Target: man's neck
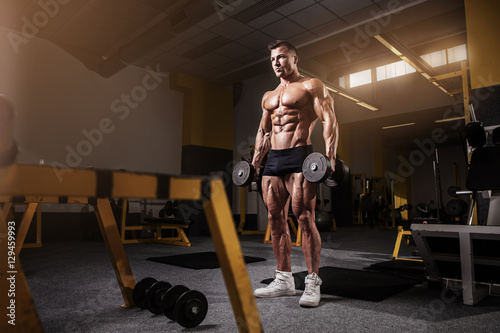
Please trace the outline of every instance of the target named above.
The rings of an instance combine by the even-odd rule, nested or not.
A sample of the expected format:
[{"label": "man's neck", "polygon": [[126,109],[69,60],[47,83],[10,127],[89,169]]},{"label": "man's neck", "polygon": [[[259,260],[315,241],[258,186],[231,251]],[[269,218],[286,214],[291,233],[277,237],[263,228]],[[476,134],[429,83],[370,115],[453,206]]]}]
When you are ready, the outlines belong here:
[{"label": "man's neck", "polygon": [[281,85],[286,86],[287,86],[291,83],[298,81],[302,76],[298,71],[299,70],[296,70],[289,75],[285,77],[280,78],[281,84]]}]

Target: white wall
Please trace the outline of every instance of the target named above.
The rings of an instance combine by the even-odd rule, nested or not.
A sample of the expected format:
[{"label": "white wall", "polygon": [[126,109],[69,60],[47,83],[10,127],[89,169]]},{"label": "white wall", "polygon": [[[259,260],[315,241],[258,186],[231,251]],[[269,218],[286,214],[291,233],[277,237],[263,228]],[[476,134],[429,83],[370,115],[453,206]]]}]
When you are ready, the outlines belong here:
[{"label": "white wall", "polygon": [[[119,168],[141,171],[169,173],[180,173],[182,124],[182,94],[169,89],[169,80],[164,74],[158,75],[136,67],[128,67],[108,80],[87,69],[77,60],[54,44],[39,38],[30,39],[28,43],[19,45],[17,54],[7,38],[0,38],[0,92],[6,95],[17,106],[15,138],[22,149],[18,159],[19,163],[37,164],[41,160],[50,165],[54,163],[74,167]],[[0,35],[6,36],[9,30],[0,27]],[[128,104],[123,98],[130,96]]]},{"label": "white wall", "polygon": [[[17,53],[6,37],[10,30],[0,27],[0,93],[6,95],[16,106],[16,119],[14,137],[21,149],[16,162],[26,164],[39,164],[42,160],[45,165],[66,166],[80,168],[88,167],[174,174],[179,174],[181,170],[183,94],[169,88],[169,77],[160,68],[149,71],[136,67],[128,67],[109,79],[103,78],[86,68],[77,60],[54,44],[40,38],[32,38],[25,44],[19,44]],[[80,211],[80,205],[43,205],[44,211]],[[55,167],[53,171],[63,178],[66,174]],[[128,102],[123,99],[130,95]]]}]

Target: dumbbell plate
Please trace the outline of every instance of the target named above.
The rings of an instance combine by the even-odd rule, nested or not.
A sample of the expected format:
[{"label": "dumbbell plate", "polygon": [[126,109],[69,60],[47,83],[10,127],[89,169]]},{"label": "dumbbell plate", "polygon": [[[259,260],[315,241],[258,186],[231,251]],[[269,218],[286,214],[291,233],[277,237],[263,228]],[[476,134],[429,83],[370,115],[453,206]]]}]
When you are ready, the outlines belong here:
[{"label": "dumbbell plate", "polygon": [[190,328],[198,326],[202,322],[206,316],[208,309],[208,302],[204,294],[198,291],[194,290],[189,290],[181,295],[181,296],[177,301],[175,307],[175,317],[177,322],[182,326],[186,328]]},{"label": "dumbbell plate", "polygon": [[234,184],[241,187],[245,187],[247,186],[252,182],[253,176],[255,172],[253,165],[246,161],[239,161],[241,162],[237,163],[233,169],[232,175],[232,179]]},{"label": "dumbbell plate", "polygon": [[162,296],[173,286],[169,283],[164,281],[158,281],[151,286],[146,292],[146,299],[147,309],[154,314],[160,314],[163,312],[162,305]]},{"label": "dumbbell plate", "polygon": [[350,170],[348,166],[341,160],[337,158],[335,161],[335,167],[334,178],[336,179],[330,178],[328,177],[323,183],[329,187],[335,187],[349,182],[350,176]]},{"label": "dumbbell plate", "polygon": [[172,320],[175,320],[175,306],[177,301],[182,294],[190,290],[190,289],[185,286],[181,285],[177,285],[172,287],[167,291],[163,297],[162,304],[162,310],[166,317]]},{"label": "dumbbell plate", "polygon": [[307,156],[303,163],[302,169],[304,176],[309,182],[316,183],[320,183],[326,180],[329,176],[331,172],[331,164],[325,155],[315,152]]},{"label": "dumbbell plate", "polygon": [[452,185],[453,186],[448,187],[447,192],[450,196],[454,198],[458,198],[459,197],[456,192],[461,190],[460,187]]},{"label": "dumbbell plate", "polygon": [[146,291],[155,283],[158,281],[154,278],[150,277],[146,277],[139,281],[134,287],[132,295],[134,303],[136,306],[142,309],[146,309],[147,308],[146,299],[145,294],[146,296]]}]

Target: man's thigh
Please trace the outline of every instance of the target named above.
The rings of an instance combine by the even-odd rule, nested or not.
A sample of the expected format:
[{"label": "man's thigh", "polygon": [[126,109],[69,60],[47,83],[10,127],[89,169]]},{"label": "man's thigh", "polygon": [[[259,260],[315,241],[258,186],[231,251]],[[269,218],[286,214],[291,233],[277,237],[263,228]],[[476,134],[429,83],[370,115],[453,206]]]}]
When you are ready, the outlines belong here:
[{"label": "man's thigh", "polygon": [[287,202],[289,197],[289,193],[285,184],[284,178],[277,176],[263,176],[262,181],[262,189],[263,199],[265,204],[267,208],[270,212],[278,212],[282,210],[285,206]]},{"label": "man's thigh", "polygon": [[304,210],[310,212],[315,209],[316,197],[317,185],[306,180],[302,173],[295,173],[285,176],[285,185],[287,189],[290,194],[292,203],[292,209],[295,216],[300,215]]}]

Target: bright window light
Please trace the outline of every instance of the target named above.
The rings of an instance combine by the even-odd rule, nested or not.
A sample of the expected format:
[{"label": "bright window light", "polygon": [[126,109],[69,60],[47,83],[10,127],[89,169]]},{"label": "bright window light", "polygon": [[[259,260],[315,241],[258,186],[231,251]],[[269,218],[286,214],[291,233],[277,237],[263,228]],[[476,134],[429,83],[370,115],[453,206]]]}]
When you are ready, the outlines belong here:
[{"label": "bright window light", "polygon": [[386,71],[385,66],[381,66],[376,68],[376,77],[377,81],[383,80],[386,79]]},{"label": "bright window light", "polygon": [[376,68],[377,76],[377,82],[382,80],[404,75],[416,72],[416,70],[404,61],[400,61],[393,63],[382,66]]},{"label": "bright window light", "polygon": [[349,79],[350,77],[350,88],[370,83],[372,82],[371,71],[371,69],[370,69],[359,72],[350,74]]},{"label": "bright window light", "polygon": [[345,82],[346,80],[346,76],[343,76],[339,78],[339,85],[341,88],[345,88],[346,86]]},{"label": "bright window light", "polygon": [[466,46],[467,45],[463,44],[458,46],[450,48],[447,49],[448,59],[448,63],[452,63],[462,61],[467,59],[467,53]]},{"label": "bright window light", "polygon": [[421,56],[422,59],[428,63],[431,67],[436,67],[451,63],[462,61],[467,59],[467,54],[466,45],[462,44],[454,47],[434,52],[427,54]]},{"label": "bright window light", "polygon": [[423,55],[420,57],[432,67],[436,67],[444,65],[447,63],[446,56],[446,50],[442,50],[434,52],[427,54]]}]

